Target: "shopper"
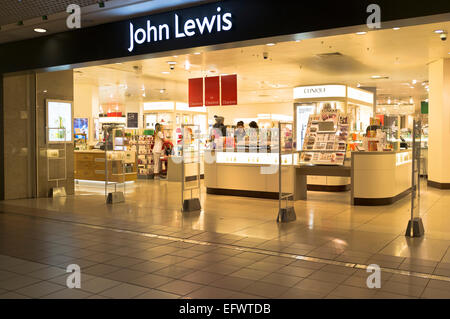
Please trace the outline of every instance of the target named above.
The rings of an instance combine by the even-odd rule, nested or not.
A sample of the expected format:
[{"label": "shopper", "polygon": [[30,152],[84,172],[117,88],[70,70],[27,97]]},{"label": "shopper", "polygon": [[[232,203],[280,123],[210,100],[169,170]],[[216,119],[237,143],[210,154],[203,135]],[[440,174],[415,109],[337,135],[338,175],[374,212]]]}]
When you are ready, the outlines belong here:
[{"label": "shopper", "polygon": [[163,131],[163,127],[160,123],[156,123],[155,127],[154,140],[153,154],[154,164],[154,177],[155,179],[159,179],[161,167],[161,157],[163,149],[163,146],[167,141],[164,136]]}]

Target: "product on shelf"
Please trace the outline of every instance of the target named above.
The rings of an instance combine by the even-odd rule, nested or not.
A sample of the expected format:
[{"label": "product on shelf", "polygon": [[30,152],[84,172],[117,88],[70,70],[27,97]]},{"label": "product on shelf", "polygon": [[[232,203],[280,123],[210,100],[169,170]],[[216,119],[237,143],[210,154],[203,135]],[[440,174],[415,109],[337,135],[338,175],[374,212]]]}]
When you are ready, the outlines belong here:
[{"label": "product on shelf", "polygon": [[339,111],[334,111],[330,112],[323,112],[319,115],[310,115],[305,138],[305,142],[303,146],[303,151],[300,159],[302,163],[308,164],[329,165],[343,165],[345,158],[345,153],[347,149],[347,143],[349,136],[349,121],[348,116],[341,115]]}]

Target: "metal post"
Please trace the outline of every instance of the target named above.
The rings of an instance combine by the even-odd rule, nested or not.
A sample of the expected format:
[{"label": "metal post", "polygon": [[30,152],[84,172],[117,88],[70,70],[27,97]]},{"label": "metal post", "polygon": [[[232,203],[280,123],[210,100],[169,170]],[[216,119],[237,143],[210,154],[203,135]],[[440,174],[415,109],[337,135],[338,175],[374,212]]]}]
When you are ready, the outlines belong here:
[{"label": "metal post", "polygon": [[[417,173],[416,170],[416,165],[419,169],[421,165],[417,163],[421,160],[419,156],[420,152],[417,151],[416,137],[418,130],[418,124],[416,120],[414,120],[413,125],[413,136],[412,165],[412,176],[411,199],[411,218],[408,224],[405,236],[412,237],[422,237],[424,234],[424,229],[422,220],[420,216],[420,201],[418,201],[419,216],[414,218],[415,202],[416,196],[419,189],[420,191],[420,185],[418,188],[417,184],[420,183],[420,169]],[[418,178],[416,182],[416,173]]]},{"label": "metal post", "polygon": [[[282,187],[282,157],[283,153],[282,140],[283,136],[282,135],[283,130],[282,129],[283,125],[291,125],[293,131],[294,128],[292,123],[285,123],[279,122],[278,127],[278,163],[279,185],[279,207],[277,221],[279,223],[286,223],[291,222],[296,220],[296,215],[294,206],[289,206],[289,200],[291,197],[294,198],[294,193],[288,193],[284,194]],[[293,153],[294,141],[292,138],[291,145],[290,150],[291,150],[290,154],[293,166],[294,162],[294,158]],[[284,198],[286,201],[286,207],[282,209],[282,202]]]}]

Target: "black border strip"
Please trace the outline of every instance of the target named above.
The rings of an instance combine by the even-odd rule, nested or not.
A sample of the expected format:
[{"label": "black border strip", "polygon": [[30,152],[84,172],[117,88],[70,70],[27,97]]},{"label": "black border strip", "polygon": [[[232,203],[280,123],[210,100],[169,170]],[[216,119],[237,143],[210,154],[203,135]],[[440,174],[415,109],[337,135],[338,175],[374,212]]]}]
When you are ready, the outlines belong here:
[{"label": "black border strip", "polygon": [[327,192],[347,192],[347,191],[351,190],[351,185],[307,185],[307,189],[308,191]]},{"label": "black border strip", "polygon": [[450,189],[450,183],[442,183],[429,180],[428,179],[427,185],[431,187],[443,190],[447,190]]},{"label": "black border strip", "polygon": [[411,193],[411,188],[410,188],[405,191],[401,193],[396,196],[387,198],[354,198],[354,205],[357,206],[380,206],[393,204],[406,196]]},{"label": "black border strip", "polygon": [[245,190],[223,189],[219,188],[207,188],[207,194],[220,195],[231,196],[246,197],[257,198],[270,199],[274,199],[278,200],[279,198],[279,193],[277,192],[252,191],[246,190]]}]

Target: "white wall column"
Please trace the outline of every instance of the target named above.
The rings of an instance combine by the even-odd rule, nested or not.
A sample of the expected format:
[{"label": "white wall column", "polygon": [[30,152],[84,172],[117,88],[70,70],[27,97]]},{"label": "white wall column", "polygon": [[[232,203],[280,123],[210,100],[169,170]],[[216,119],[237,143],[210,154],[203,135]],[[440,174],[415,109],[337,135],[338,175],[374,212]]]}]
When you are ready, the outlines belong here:
[{"label": "white wall column", "polygon": [[429,101],[429,134],[428,175],[429,185],[435,187],[443,189],[450,189],[450,59],[440,59],[429,64],[429,80],[430,84]]}]

